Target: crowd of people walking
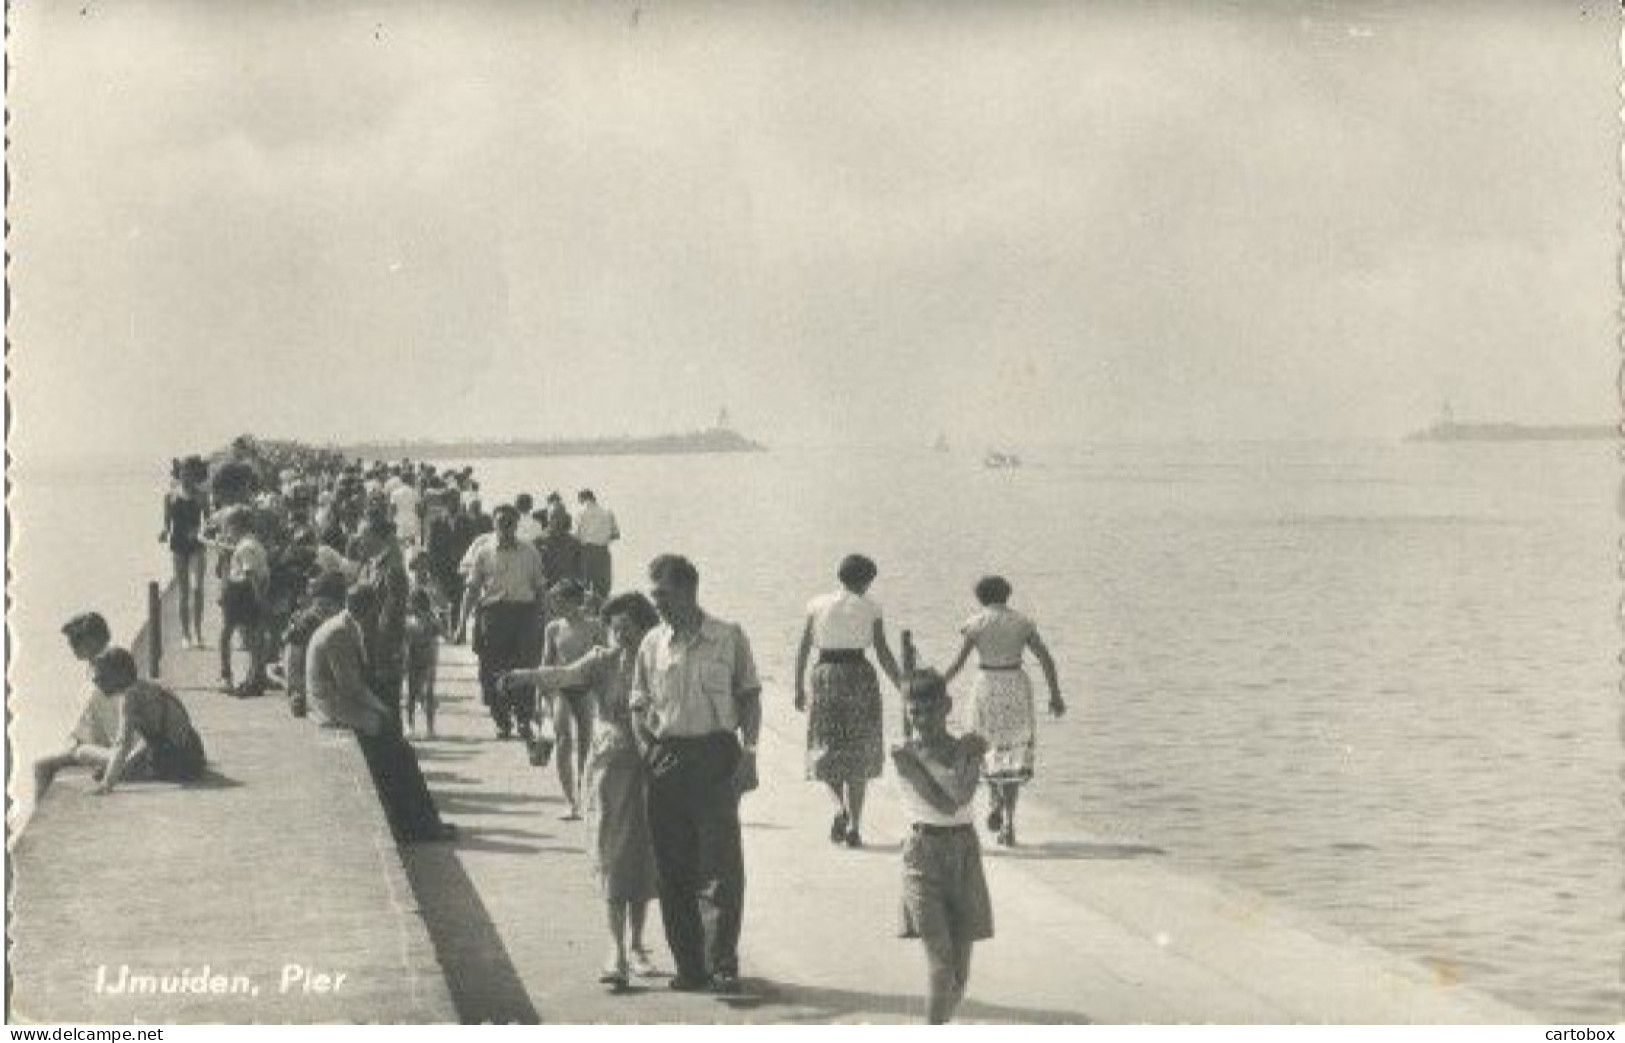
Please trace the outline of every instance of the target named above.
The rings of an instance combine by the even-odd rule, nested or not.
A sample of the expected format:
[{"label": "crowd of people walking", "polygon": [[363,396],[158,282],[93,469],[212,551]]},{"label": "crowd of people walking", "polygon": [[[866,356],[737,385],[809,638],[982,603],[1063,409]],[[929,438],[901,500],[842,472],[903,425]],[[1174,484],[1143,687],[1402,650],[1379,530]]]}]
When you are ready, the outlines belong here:
[{"label": "crowd of people walking", "polygon": [[[222,693],[248,699],[283,688],[291,715],[354,731],[398,842],[454,839],[455,827],[441,820],[411,745],[438,735],[436,678],[440,644],[469,642],[478,663],[479,691],[497,741],[519,738],[532,765],[554,764],[567,820],[585,817],[611,943],[600,980],[617,987],[656,971],[646,932],[648,902],[658,899],[677,990],[738,992],[745,870],[739,815],[740,798],[757,786],[757,745],[762,725],[761,685],[746,631],[700,607],[700,571],[682,555],[661,554],[648,565],[648,593],[613,590],[612,543],[621,537],[617,520],[589,488],[578,491],[574,517],[555,493],[540,507],[525,493],[485,514],[472,468],[444,470],[422,462],[366,463],[325,451],[242,438],[215,460],[176,460],[160,533],[173,558],[184,648],[204,648],[204,580],[212,547],[220,594],[217,645]],[[1019,789],[1034,776],[1037,714],[1023,656],[1033,653],[1048,684],[1050,712],[1065,713],[1054,662],[1032,621],[1009,606],[1010,583],[991,575],[974,587],[980,609],[961,626],[962,648],[944,673],[900,665],[888,639],[884,613],[869,593],[880,572],[872,559],[856,553],[838,563],[838,588],[809,602],[794,671],[794,708],[806,714],[806,776],[828,789],[833,803],[830,842],[860,848],[868,786],[892,763],[909,828],[903,851],[903,936],[922,938],[927,956],[930,1021],[948,1020],[965,992],[973,943],[992,935],[992,914],[971,807],[980,781],[990,785],[988,827],[1000,844],[1013,845]],[[86,766],[99,774],[98,793],[134,776],[186,780],[204,771],[203,747],[178,698],[137,675],[129,652],[111,645],[105,622],[92,612],[63,628],[74,654],[89,664],[95,689],[67,746],[35,770],[41,792],[63,767]],[[903,697],[903,735],[887,754],[881,676]],[[948,686],[974,653],[979,668],[955,732]],[[236,681],[239,651],[248,659],[243,681]]]}]

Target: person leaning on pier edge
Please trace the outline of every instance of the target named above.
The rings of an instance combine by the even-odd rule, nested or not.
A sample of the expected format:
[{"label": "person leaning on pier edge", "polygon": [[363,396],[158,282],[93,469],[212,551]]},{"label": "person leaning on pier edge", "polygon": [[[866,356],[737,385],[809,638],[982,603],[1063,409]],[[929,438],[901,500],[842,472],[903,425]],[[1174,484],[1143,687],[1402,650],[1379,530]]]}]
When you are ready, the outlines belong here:
[{"label": "person leaning on pier edge", "polygon": [[368,651],[369,681],[372,689],[388,709],[394,730],[400,731],[402,692],[405,675],[405,624],[410,582],[397,541],[394,522],[377,512],[368,514],[358,532],[357,547],[363,560],[355,583],[372,587],[378,596],[373,613],[361,621]]},{"label": "person leaning on pier edge", "polygon": [[736,992],[739,979],[737,948],[741,929],[745,878],[738,808],[741,795],[757,786],[756,747],[761,721],[760,688],[750,646],[740,626],[707,616],[697,603],[698,572],[682,555],[662,554],[650,563],[651,597],[663,622],[644,638],[638,650],[631,697],[635,721],[648,745],[648,809],[663,923],[676,968],[672,989]]},{"label": "person leaning on pier edge", "polygon": [[399,842],[452,839],[455,827],[442,822],[410,745],[403,739],[390,708],[371,689],[368,682],[370,651],[362,622],[377,612],[379,594],[373,586],[358,583],[348,591],[344,610],[320,625],[310,640],[306,655],[307,686],[309,697],[325,726],[354,729],[394,834]]}]

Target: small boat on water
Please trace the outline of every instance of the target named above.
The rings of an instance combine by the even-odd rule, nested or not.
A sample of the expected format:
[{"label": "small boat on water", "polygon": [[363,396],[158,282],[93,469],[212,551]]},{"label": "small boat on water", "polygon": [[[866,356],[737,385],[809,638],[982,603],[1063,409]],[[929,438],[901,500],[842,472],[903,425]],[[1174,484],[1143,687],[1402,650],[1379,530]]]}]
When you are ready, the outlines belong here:
[{"label": "small boat on water", "polygon": [[989,450],[984,457],[983,466],[989,469],[1011,469],[1020,468],[1022,464],[1020,457],[1014,453],[1010,453],[994,450]]}]

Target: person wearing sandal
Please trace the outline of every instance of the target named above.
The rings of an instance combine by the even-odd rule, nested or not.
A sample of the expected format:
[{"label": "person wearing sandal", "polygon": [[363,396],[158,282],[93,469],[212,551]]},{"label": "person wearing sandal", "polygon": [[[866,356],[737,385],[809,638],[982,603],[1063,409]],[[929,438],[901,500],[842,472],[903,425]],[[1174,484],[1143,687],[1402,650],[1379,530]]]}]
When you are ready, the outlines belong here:
[{"label": "person wearing sandal", "polygon": [[1012,588],[1002,576],[985,576],[975,586],[975,595],[983,608],[962,624],[963,645],[945,674],[945,682],[951,682],[975,650],[980,666],[971,697],[967,728],[983,737],[989,745],[984,776],[989,785],[991,806],[987,824],[1001,846],[1015,846],[1015,815],[1020,786],[1033,778],[1036,741],[1036,719],[1032,686],[1021,660],[1028,649],[1038,659],[1050,693],[1049,710],[1056,718],[1066,713],[1054,662],[1033,621],[1007,606]]},{"label": "person wearing sandal", "polygon": [[[854,848],[862,846],[861,823],[868,782],[881,775],[884,762],[881,695],[876,674],[865,653],[871,646],[890,683],[896,685],[899,671],[885,636],[881,607],[866,595],[879,570],[869,557],[852,554],[842,560],[836,572],[842,589],[813,599],[807,606],[807,616],[797,656],[795,675],[795,709],[808,713],[806,770],[808,778],[826,784],[834,798],[837,810],[830,828],[830,842]],[[812,698],[809,703],[806,680],[808,660],[815,645],[820,653],[811,673]]]},{"label": "person wearing sandal", "polygon": [[613,598],[600,610],[615,644],[609,648],[589,644],[567,664],[508,672],[498,683],[504,687],[534,686],[545,693],[577,689],[593,701],[591,744],[580,781],[590,833],[594,837],[593,870],[605,902],[612,949],[598,980],[605,984],[624,989],[632,973],[644,978],[657,973],[643,939],[649,901],[656,897],[655,865],[646,807],[647,785],[638,733],[634,730],[629,694],[638,651],[644,636],[660,622],[654,608],[642,594],[629,591]]}]

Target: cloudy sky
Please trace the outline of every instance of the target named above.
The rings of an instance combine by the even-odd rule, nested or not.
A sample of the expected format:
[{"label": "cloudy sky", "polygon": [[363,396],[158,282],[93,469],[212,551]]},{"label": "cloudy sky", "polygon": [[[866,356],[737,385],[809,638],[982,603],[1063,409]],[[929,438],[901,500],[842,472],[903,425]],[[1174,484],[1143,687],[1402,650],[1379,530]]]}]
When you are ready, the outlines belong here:
[{"label": "cloudy sky", "polygon": [[1610,3],[891,3],[376,3],[75,0],[12,9],[12,452],[25,459],[119,448],[168,455],[246,430],[320,438],[504,436],[665,431],[703,425],[725,404],[741,429],[770,442],[1089,439],[1394,437],[1430,419],[1445,398],[1465,417],[1605,421],[1615,414],[1619,20]]}]

